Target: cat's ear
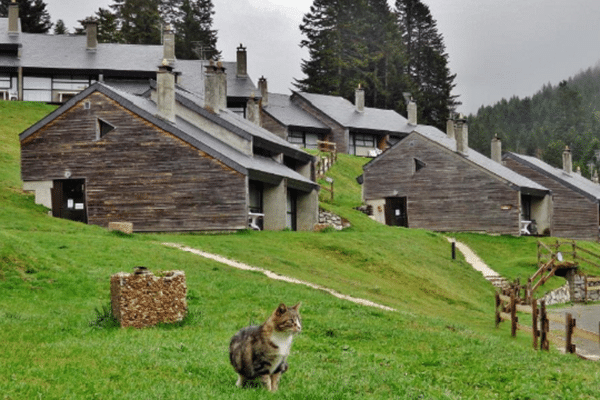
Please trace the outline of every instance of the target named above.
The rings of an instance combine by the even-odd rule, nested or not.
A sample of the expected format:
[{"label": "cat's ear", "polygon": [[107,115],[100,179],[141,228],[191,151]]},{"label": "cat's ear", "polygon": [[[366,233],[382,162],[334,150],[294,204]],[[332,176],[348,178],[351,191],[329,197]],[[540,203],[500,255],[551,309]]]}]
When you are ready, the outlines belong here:
[{"label": "cat's ear", "polygon": [[283,303],[281,303],[277,309],[276,312],[277,315],[280,316],[284,314],[287,310],[287,308],[285,304]]},{"label": "cat's ear", "polygon": [[303,302],[299,302],[294,306],[290,308],[294,309],[295,311],[299,311],[298,310],[300,307],[302,303]]}]

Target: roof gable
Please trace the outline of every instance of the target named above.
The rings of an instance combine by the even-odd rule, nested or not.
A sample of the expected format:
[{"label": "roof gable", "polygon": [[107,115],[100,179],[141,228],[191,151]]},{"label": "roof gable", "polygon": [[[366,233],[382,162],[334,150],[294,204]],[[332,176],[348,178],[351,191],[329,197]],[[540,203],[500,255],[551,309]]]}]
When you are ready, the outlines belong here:
[{"label": "roof gable", "polygon": [[408,120],[399,114],[392,110],[365,107],[364,112],[358,112],[353,104],[349,101],[341,97],[300,92],[294,92],[292,97],[296,96],[302,98],[314,108],[318,110],[345,128],[361,130],[375,131],[379,131],[387,133],[402,133],[406,134],[411,132],[415,126],[408,124]]},{"label": "roof gable", "polygon": [[433,143],[449,153],[453,154],[459,159],[472,165],[521,190],[536,192],[549,192],[549,189],[511,170],[470,148],[467,157],[456,152],[456,141],[450,138],[445,134],[436,128],[428,125],[418,125],[411,134],[401,140],[393,146],[363,166],[363,170],[367,170],[371,167],[387,157],[392,152],[396,151],[413,137],[418,136],[423,138]]},{"label": "roof gable", "polygon": [[564,170],[554,167],[535,157],[522,155],[510,152],[503,155],[503,159],[509,158],[526,166],[540,173],[562,185],[584,196],[593,201],[600,202],[600,185],[596,184],[584,177],[576,173],[567,174]]}]

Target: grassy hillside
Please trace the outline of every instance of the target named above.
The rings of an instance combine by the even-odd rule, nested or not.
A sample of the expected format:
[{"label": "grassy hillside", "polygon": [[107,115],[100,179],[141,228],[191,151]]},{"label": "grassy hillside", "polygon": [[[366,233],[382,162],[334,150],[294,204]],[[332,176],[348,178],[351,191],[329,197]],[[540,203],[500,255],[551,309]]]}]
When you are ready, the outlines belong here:
[{"label": "grassy hillside", "polygon": [[[18,133],[51,109],[32,104],[0,102],[0,115],[13,115],[16,122],[0,123],[0,180],[0,377],[0,391],[7,399],[51,398],[70,399],[95,398],[109,399],[188,398],[257,399],[266,396],[260,389],[240,390],[234,386],[235,375],[228,363],[227,348],[229,338],[243,325],[260,322],[281,302],[292,303],[301,300],[304,331],[294,340],[289,370],[282,379],[278,398],[341,399],[381,398],[596,398],[599,374],[596,364],[556,353],[534,352],[526,335],[510,340],[508,325],[496,331],[493,325],[493,289],[462,260],[450,261],[450,247],[441,234],[381,226],[351,208],[360,203],[360,190],[352,181],[364,160],[343,156],[331,172],[340,194],[333,203],[323,204],[349,220],[354,227],[341,232],[244,232],[228,235],[121,235],[96,227],[50,218],[44,208],[33,205],[33,198],[19,192]],[[109,303],[109,275],[140,265],[156,270],[180,269],[186,271],[190,316],[184,326],[166,326],[141,330],[110,328],[96,313]],[[343,301],[317,290],[270,280],[259,273],[240,271],[160,244],[164,242],[183,243],[330,287],[347,294],[363,297],[397,308],[398,312],[384,312]]]}]

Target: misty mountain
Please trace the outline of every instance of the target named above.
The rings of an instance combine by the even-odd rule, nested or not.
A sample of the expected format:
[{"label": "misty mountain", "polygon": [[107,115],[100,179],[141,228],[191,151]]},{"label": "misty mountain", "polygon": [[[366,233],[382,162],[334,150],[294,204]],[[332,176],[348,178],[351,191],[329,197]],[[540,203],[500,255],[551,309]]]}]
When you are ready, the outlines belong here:
[{"label": "misty mountain", "polygon": [[572,149],[574,168],[580,167],[585,176],[590,177],[589,163],[593,163],[596,170],[600,164],[598,161],[600,148],[600,63],[556,85],[546,84],[534,96],[522,98],[513,97],[508,100],[504,99],[491,106],[481,107],[476,114],[469,116],[469,139],[471,147],[489,156],[491,139],[496,135],[502,140],[503,151],[510,151],[539,157],[550,164],[558,167],[562,166],[562,152],[567,145]]}]

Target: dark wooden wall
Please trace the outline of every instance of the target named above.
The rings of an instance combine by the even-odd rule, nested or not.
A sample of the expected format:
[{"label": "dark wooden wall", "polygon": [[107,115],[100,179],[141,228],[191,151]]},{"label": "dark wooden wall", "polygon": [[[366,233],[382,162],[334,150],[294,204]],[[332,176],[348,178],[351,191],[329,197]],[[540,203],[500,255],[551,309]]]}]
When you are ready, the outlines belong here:
[{"label": "dark wooden wall", "polygon": [[552,191],[553,200],[552,233],[553,236],[576,239],[589,240],[598,240],[599,214],[599,208],[598,204],[587,197],[565,186],[561,183],[513,159],[507,158],[503,161],[505,166],[526,177],[546,187]]},{"label": "dark wooden wall", "polygon": [[[246,189],[246,177],[120,106],[117,102],[96,91],[21,143],[22,161],[22,180],[29,181],[64,179],[66,170],[71,171],[71,179],[86,179],[86,205],[89,223],[104,226],[113,221],[133,222],[134,231],[188,231],[241,229],[247,226]],[[100,140],[96,140],[97,117],[117,127]],[[83,101],[91,101],[90,110],[84,109]]]},{"label": "dark wooden wall", "polygon": [[285,140],[287,140],[287,131],[286,127],[272,117],[261,109],[261,127],[271,132]]},{"label": "dark wooden wall", "polygon": [[327,126],[331,131],[324,139],[324,140],[336,143],[337,152],[342,153],[348,153],[349,139],[349,131],[344,127],[340,125],[335,121],[324,114],[302,98],[294,95],[292,99],[296,105],[297,105],[309,114]]},{"label": "dark wooden wall", "polygon": [[[520,192],[455,153],[413,133],[375,162],[365,168],[363,188],[365,201],[397,196],[407,198],[408,225],[412,228],[422,228],[437,231],[481,231],[490,233],[519,234],[519,202]],[[425,167],[415,173],[415,158],[425,163]]]}]

